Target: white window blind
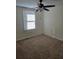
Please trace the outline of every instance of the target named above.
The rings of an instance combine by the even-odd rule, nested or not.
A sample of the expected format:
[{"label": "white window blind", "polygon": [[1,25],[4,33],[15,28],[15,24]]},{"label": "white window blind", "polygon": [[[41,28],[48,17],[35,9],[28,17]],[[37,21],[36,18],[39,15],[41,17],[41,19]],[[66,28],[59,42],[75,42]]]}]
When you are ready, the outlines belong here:
[{"label": "white window blind", "polygon": [[23,13],[24,15],[24,30],[30,30],[35,29],[35,13],[31,12],[25,12]]}]

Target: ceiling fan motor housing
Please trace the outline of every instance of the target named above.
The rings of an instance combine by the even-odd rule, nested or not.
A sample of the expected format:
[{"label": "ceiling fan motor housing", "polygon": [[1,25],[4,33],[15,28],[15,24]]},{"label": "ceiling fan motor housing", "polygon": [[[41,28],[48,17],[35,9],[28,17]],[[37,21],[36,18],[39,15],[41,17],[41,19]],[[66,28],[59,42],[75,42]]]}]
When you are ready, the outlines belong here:
[{"label": "ceiling fan motor housing", "polygon": [[48,11],[50,10],[46,8],[52,7],[55,7],[55,5],[45,5],[45,7],[43,3],[42,5],[42,1],[44,0],[39,0],[38,9],[36,11],[40,10],[44,10]]},{"label": "ceiling fan motor housing", "polygon": [[43,8],[44,5],[43,4],[39,4],[39,7],[42,8]]}]

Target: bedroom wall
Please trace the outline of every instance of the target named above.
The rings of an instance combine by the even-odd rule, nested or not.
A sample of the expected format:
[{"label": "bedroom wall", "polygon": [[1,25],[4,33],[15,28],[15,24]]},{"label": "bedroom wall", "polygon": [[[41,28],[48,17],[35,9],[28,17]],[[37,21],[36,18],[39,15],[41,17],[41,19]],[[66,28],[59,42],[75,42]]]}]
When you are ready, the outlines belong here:
[{"label": "bedroom wall", "polygon": [[33,9],[29,9],[18,7],[16,7],[16,40],[20,40],[26,38],[33,36],[38,35],[43,33],[43,21],[42,17],[43,19],[43,14],[41,13],[35,13],[36,15],[36,29],[35,30],[25,31],[24,30],[23,26],[24,28],[23,24],[24,26],[23,21],[23,11],[24,9],[28,10],[32,10]]},{"label": "bedroom wall", "polygon": [[52,37],[54,37],[58,39],[63,40],[63,1],[62,0],[60,1],[60,0],[55,3],[56,7],[50,8],[50,11],[49,12],[45,11],[44,12],[44,34],[48,35]]}]

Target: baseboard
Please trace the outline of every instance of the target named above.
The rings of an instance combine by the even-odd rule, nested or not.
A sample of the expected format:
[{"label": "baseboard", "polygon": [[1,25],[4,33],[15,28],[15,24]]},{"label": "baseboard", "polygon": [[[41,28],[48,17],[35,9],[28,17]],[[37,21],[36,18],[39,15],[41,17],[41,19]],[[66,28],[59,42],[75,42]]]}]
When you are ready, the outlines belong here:
[{"label": "baseboard", "polygon": [[37,35],[32,35],[24,37],[18,38],[15,40],[18,41],[29,38],[39,35],[42,35],[40,34],[35,34]]},{"label": "baseboard", "polygon": [[17,38],[16,41],[22,40],[28,38],[32,36],[26,37],[28,36],[25,37]]},{"label": "baseboard", "polygon": [[42,33],[43,34],[38,34],[29,36],[23,37],[16,39],[16,41],[19,41],[25,39],[32,37],[39,35],[44,35],[48,36],[52,38],[55,38],[59,40],[63,41],[63,38],[58,37],[54,35],[49,35]]},{"label": "baseboard", "polygon": [[59,40],[63,41],[63,38],[58,37],[54,35],[50,35],[44,34],[45,35],[49,36],[49,37],[58,39]]},{"label": "baseboard", "polygon": [[52,37],[57,39],[63,41],[63,38],[57,37],[59,36],[52,35]]}]

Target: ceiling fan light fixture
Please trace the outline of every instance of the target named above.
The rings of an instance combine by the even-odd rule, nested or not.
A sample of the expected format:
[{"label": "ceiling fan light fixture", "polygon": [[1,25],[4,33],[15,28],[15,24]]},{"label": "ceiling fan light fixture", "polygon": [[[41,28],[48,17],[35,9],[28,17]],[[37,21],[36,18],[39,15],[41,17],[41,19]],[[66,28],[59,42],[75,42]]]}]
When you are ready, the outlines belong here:
[{"label": "ceiling fan light fixture", "polygon": [[42,4],[43,0],[39,0],[38,9],[37,7],[36,12],[40,11],[40,12],[44,10],[49,11],[49,9],[46,9],[50,7],[55,7],[55,5],[46,5]]}]

